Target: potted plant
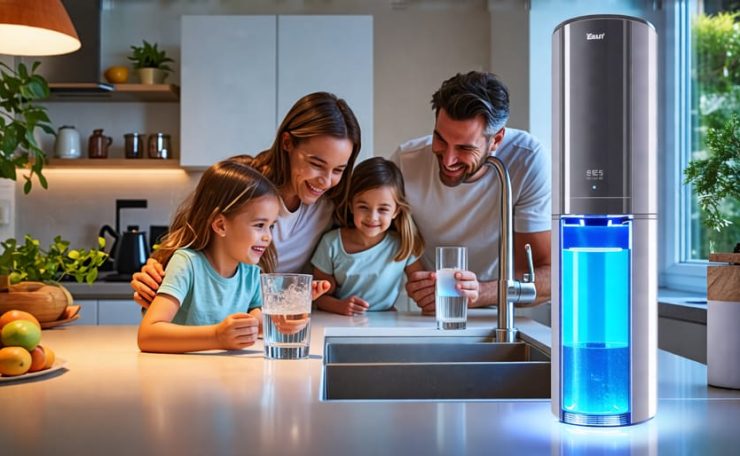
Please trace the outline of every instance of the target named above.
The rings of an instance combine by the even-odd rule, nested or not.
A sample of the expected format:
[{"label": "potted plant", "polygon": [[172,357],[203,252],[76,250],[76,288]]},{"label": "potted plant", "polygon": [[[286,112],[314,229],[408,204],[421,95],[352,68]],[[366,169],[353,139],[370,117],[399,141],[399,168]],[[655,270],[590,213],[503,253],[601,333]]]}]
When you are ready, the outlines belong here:
[{"label": "potted plant", "polygon": [[49,97],[49,89],[46,80],[35,72],[41,62],[34,62],[30,70],[21,62],[15,70],[0,61],[0,177],[15,180],[17,176],[17,168],[27,168],[30,172],[25,176],[24,193],[29,193],[32,187],[32,179],[35,174],[43,188],[47,189],[47,182],[42,173],[45,157],[36,140],[35,135],[38,128],[49,134],[56,134],[46,113],[46,108],[33,102]]},{"label": "potted plant", "polygon": [[174,60],[166,56],[166,51],[158,49],[158,44],[151,45],[145,39],[142,46],[131,46],[132,55],[127,58],[134,63],[134,68],[137,69],[140,79],[143,84],[158,84],[163,83],[165,79],[172,70],[166,63],[171,62]]},{"label": "potted plant", "polygon": [[[740,243],[735,246],[734,252],[721,253],[713,252],[709,254],[710,264],[707,269],[707,351],[708,383],[715,386],[740,389],[740,364],[728,363],[727,359],[740,359],[740,333],[738,326],[740,319]],[[739,216],[731,210],[740,198],[740,117],[734,113],[720,129],[709,129],[707,135],[707,156],[691,161],[685,172],[685,183],[695,184],[699,205],[705,214],[704,223],[707,228],[717,231],[731,229],[734,224],[730,219]],[[710,251],[714,249],[710,242]],[[726,202],[732,203],[723,207]]]},{"label": "potted plant", "polygon": [[108,256],[102,249],[106,243],[103,238],[98,238],[98,249],[69,249],[69,242],[57,236],[47,249],[42,249],[38,240],[26,235],[23,243],[19,243],[16,239],[12,238],[0,243],[4,250],[0,257],[0,314],[8,310],[23,310],[34,314],[40,322],[54,321],[60,317],[72,302],[71,294],[58,282],[67,276],[71,276],[78,282],[86,282],[90,285],[97,277],[99,268]]}]

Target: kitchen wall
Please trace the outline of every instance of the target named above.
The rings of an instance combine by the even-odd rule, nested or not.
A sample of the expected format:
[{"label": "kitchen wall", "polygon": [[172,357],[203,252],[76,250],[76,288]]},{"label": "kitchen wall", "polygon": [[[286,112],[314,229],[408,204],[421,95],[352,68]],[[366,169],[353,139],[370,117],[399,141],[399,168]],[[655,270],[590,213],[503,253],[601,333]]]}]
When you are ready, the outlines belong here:
[{"label": "kitchen wall", "polygon": [[[158,43],[176,60],[170,82],[179,83],[179,56],[180,16],[186,14],[372,14],[374,26],[374,155],[389,156],[403,140],[432,132],[433,116],[429,103],[432,94],[444,79],[467,70],[491,70],[500,74],[509,85],[512,93],[512,113],[510,126],[527,129],[529,115],[527,74],[529,63],[526,59],[528,26],[526,3],[518,0],[395,0],[371,2],[356,0],[294,0],[241,2],[225,0],[173,1],[139,0],[135,2],[104,0],[102,13],[101,60],[102,69],[114,64],[125,64],[130,45],[145,40]],[[180,171],[73,170],[50,169],[45,172],[49,182],[49,191],[34,188],[30,195],[23,195],[19,182],[16,188],[15,229],[18,236],[29,233],[46,243],[59,233],[76,245],[92,245],[101,225],[115,223],[115,198],[147,198],[150,208],[124,211],[121,224],[140,224],[146,229],[151,224],[166,224],[172,212],[197,181],[199,174]],[[112,156],[122,156],[123,134],[130,131],[166,131],[172,133],[175,149],[179,149],[179,104],[109,103],[48,103],[49,111],[54,125],[74,124],[83,137],[83,151],[92,128],[105,128],[105,133],[113,137]],[[50,148],[50,137],[41,141]]]}]

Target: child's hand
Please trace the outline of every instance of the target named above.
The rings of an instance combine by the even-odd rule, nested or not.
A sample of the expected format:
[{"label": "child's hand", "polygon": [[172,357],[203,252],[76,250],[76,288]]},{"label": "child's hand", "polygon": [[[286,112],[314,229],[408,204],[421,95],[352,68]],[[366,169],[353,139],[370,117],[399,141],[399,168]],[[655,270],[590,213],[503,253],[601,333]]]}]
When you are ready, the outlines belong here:
[{"label": "child's hand", "polygon": [[303,318],[301,314],[291,315],[281,315],[277,314],[273,315],[265,314],[266,317],[270,319],[280,333],[284,335],[293,335],[303,330],[307,325],[309,321],[308,317]]},{"label": "child's hand", "polygon": [[330,289],[331,285],[327,280],[313,280],[312,283],[312,300],[316,300],[317,298],[321,296],[325,293]]},{"label": "child's hand", "polygon": [[338,304],[337,313],[344,315],[350,316],[357,315],[361,315],[365,313],[369,307],[369,303],[361,298],[357,296],[351,296],[351,297],[336,301]]},{"label": "child's hand", "polygon": [[228,350],[241,349],[254,344],[256,342],[258,334],[259,321],[251,315],[244,313],[235,313],[227,317],[221,322],[216,325],[215,332],[215,336],[222,348]]}]

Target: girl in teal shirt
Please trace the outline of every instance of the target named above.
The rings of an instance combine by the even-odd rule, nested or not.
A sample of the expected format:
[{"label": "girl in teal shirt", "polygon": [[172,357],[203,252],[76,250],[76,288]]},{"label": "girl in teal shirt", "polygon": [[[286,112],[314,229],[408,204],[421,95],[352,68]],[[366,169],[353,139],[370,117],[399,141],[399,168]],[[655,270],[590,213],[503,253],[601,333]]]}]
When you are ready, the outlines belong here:
[{"label": "girl in teal shirt", "polygon": [[[139,327],[138,344],[142,351],[174,353],[214,349],[240,349],[254,344],[257,339],[262,318],[260,309],[262,304],[258,263],[269,273],[273,270],[277,260],[271,230],[279,214],[280,206],[278,191],[271,182],[255,170],[235,160],[225,160],[208,168],[203,174],[193,195],[178,209],[169,234],[162,243],[158,252],[159,257],[168,260],[163,281]],[[314,297],[329,285],[313,283]]]},{"label": "girl in teal shirt", "polygon": [[392,309],[401,289],[403,276],[424,269],[418,259],[423,252],[423,240],[412,219],[405,195],[403,180],[400,170],[394,163],[380,157],[375,157],[360,163],[353,172],[347,199],[340,211],[344,218],[341,228],[326,233],[320,241],[311,260],[314,277],[328,281],[330,285],[328,293],[316,300],[319,309],[349,316],[371,311]]}]

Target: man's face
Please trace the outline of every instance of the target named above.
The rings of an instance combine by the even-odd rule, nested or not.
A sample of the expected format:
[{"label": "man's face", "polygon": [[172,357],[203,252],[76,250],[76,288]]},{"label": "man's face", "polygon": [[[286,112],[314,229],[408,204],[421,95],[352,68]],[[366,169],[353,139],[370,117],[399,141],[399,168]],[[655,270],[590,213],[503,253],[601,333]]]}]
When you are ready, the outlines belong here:
[{"label": "man's face", "polygon": [[485,122],[483,116],[478,116],[472,119],[464,120],[455,120],[449,117],[444,109],[440,109],[437,117],[433,135],[432,150],[438,161],[440,170],[439,175],[441,182],[447,186],[454,187],[466,181],[478,179],[485,171],[481,166],[486,157],[497,148],[503,138],[504,132],[503,128],[488,140],[485,134]]}]

